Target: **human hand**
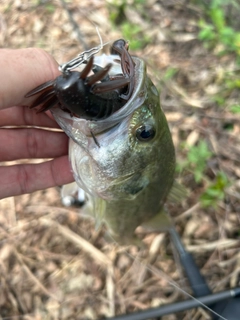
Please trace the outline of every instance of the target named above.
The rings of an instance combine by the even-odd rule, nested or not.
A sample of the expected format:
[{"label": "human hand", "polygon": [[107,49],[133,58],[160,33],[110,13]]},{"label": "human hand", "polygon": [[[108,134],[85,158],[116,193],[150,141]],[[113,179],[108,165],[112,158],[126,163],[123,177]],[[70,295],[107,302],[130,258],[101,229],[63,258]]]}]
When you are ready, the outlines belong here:
[{"label": "human hand", "polygon": [[29,106],[34,98],[24,98],[25,94],[37,86],[59,75],[58,66],[55,60],[44,51],[40,49],[31,48],[14,50],[8,49],[0,49],[0,66],[1,72],[0,95],[0,162],[11,161],[22,159],[53,159],[41,163],[31,164],[30,163],[13,165],[8,166],[1,164],[0,169],[0,199],[11,196],[18,195],[72,182],[73,178],[68,157],[68,139],[65,133],[52,130],[59,127],[55,121],[45,113],[37,114],[35,110],[30,110],[27,106]]}]

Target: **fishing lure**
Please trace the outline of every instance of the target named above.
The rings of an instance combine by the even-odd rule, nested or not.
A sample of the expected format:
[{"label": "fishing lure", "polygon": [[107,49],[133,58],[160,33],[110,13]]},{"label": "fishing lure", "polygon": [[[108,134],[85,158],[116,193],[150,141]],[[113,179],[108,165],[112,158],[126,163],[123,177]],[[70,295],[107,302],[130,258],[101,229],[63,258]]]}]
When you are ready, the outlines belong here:
[{"label": "fishing lure", "polygon": [[[59,67],[62,74],[55,79],[47,82],[37,87],[28,93],[25,97],[30,97],[40,93],[38,97],[33,103],[30,108],[34,108],[40,104],[43,104],[37,113],[46,111],[57,105],[63,110],[70,113],[71,115],[89,120],[94,120],[105,119],[122,107],[132,94],[134,85],[134,63],[128,51],[128,43],[121,39],[114,42],[111,51],[121,57],[121,64],[123,75],[109,76],[109,72],[113,64],[109,63],[103,68],[97,66],[93,66],[93,58],[92,54],[96,53],[96,48],[91,49],[92,52],[88,52],[91,56],[82,72],[74,71],[70,71],[85,62],[83,53],[80,58],[71,61]],[[94,71],[96,73],[88,77],[90,71]]]}]

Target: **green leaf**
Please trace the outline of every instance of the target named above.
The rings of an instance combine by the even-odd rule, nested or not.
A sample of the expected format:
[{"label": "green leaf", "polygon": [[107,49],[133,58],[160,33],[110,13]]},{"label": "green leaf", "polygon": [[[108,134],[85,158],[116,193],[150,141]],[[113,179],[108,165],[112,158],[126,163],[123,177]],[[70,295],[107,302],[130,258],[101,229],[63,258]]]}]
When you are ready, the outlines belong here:
[{"label": "green leaf", "polygon": [[[196,183],[200,183],[202,179],[203,175],[202,171],[204,170],[195,170],[194,173],[194,178],[196,182]],[[204,169],[203,167],[202,169]]]},{"label": "green leaf", "polygon": [[205,207],[211,206],[216,207],[219,201],[223,200],[225,196],[225,188],[230,184],[228,179],[224,172],[219,171],[217,175],[214,182],[209,186],[201,196],[200,198],[201,204]]},{"label": "green leaf", "polygon": [[52,4],[46,4],[45,6],[47,11],[50,13],[53,13],[55,10],[56,9],[54,5]]},{"label": "green leaf", "polygon": [[166,71],[164,75],[164,79],[167,80],[171,79],[176,73],[177,73],[178,69],[169,67]]},{"label": "green leaf", "polygon": [[198,36],[199,39],[203,41],[210,41],[215,39],[216,37],[216,36],[213,26],[209,25],[205,25],[199,33]]},{"label": "green leaf", "polygon": [[233,113],[240,113],[240,105],[233,105],[230,107],[230,111]]},{"label": "green leaf", "polygon": [[225,25],[225,21],[224,12],[222,8],[218,7],[215,7],[210,10],[210,16],[213,22],[213,23],[217,29],[219,31],[223,29]]},{"label": "green leaf", "polygon": [[187,155],[187,158],[189,165],[193,172],[195,180],[197,183],[201,182],[201,181],[203,177],[203,173],[205,169],[207,164],[207,160],[212,156],[212,154],[209,150],[206,142],[202,140],[201,140],[197,146],[195,146],[191,147]]},{"label": "green leaf", "polygon": [[150,42],[151,40],[149,36],[144,34],[144,33],[141,26],[139,25],[135,25],[131,23],[127,22],[126,22],[122,24],[121,29],[122,33],[124,38],[130,42],[131,51],[132,50],[137,50],[143,48],[146,44]]},{"label": "green leaf", "polygon": [[235,31],[230,27],[224,27],[219,33],[219,39],[223,45],[228,46],[228,49],[233,50],[235,49]]}]

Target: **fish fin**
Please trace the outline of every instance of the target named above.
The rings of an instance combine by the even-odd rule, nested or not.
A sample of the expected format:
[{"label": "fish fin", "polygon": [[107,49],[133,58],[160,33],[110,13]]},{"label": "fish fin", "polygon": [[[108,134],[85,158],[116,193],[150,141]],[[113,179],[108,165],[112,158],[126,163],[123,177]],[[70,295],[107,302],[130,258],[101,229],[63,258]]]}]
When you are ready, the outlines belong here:
[{"label": "fish fin", "polygon": [[162,208],[160,212],[152,218],[141,225],[142,227],[147,229],[148,230],[153,232],[156,231],[163,231],[167,230],[172,227],[173,223],[172,224],[171,218],[164,208]]},{"label": "fish fin", "polygon": [[104,239],[109,243],[116,243],[117,245],[126,246],[134,245],[140,248],[143,248],[145,245],[140,238],[139,238],[135,235],[130,236],[132,237],[120,237],[112,233],[106,226],[106,230],[104,235]]},{"label": "fish fin", "polygon": [[[167,230],[173,226],[173,223],[170,216],[167,212],[165,208],[162,208],[160,212],[148,221],[144,222],[141,226],[148,229],[148,230],[155,231],[163,231]],[[171,189],[167,197],[167,202],[179,203],[183,200],[187,198],[188,194],[188,190],[181,184],[175,180]]]},{"label": "fish fin", "polygon": [[61,190],[61,197],[63,198],[69,196],[75,195],[78,191],[78,187],[79,188],[76,182],[74,182],[64,185],[63,186]]},{"label": "fish fin", "polygon": [[189,193],[186,187],[175,180],[174,181],[172,187],[167,197],[167,201],[170,202],[176,203],[176,204],[181,202],[182,200],[186,199]]}]

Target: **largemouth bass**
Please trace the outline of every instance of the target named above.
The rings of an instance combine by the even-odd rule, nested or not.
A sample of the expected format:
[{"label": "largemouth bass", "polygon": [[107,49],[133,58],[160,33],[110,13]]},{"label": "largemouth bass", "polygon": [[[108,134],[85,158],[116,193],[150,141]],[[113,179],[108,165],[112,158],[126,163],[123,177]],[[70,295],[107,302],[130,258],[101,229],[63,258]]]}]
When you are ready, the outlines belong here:
[{"label": "largemouth bass", "polygon": [[[117,241],[121,243],[128,243],[133,238],[135,229],[145,222],[163,215],[163,206],[167,196],[173,184],[175,167],[175,152],[167,121],[160,104],[159,93],[147,74],[145,62],[140,58],[132,57],[134,64],[134,87],[131,97],[121,108],[105,119],[95,120],[82,119],[66,112],[60,108],[51,108],[52,114],[61,127],[70,138],[69,156],[74,176],[78,186],[86,192],[88,200],[86,210],[92,213],[98,224],[103,222],[107,224],[109,234]],[[124,74],[121,65],[116,59],[116,55],[103,56],[94,56],[94,64],[104,68],[110,60],[112,67],[109,73],[115,75]]]}]

